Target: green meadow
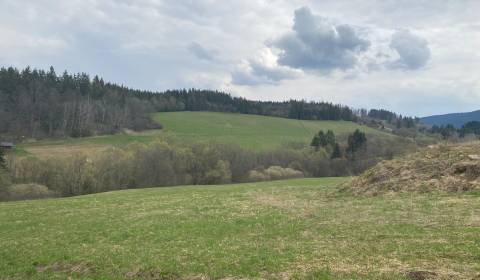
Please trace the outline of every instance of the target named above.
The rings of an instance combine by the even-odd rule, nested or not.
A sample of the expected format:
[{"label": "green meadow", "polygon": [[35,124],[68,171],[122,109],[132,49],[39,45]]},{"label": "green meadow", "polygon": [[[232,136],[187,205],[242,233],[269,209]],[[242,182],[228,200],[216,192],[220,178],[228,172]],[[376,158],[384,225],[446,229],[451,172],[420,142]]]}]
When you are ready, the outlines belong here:
[{"label": "green meadow", "polygon": [[315,121],[297,120],[265,116],[208,112],[168,112],[152,114],[152,118],[165,126],[163,130],[152,130],[140,132],[127,132],[114,135],[110,135],[80,138],[72,138],[52,140],[44,140],[22,144],[17,149],[17,155],[33,154],[42,156],[47,155],[67,154],[78,151],[97,151],[113,146],[120,146],[135,142],[148,143],[158,139],[172,139],[177,142],[212,141],[235,144],[245,148],[257,151],[262,150],[269,150],[293,143],[303,145],[309,144],[314,134],[321,130],[332,130],[340,138],[345,138],[347,134],[359,129],[371,136],[386,137],[395,137],[390,134],[351,122],[341,121]]},{"label": "green meadow", "polygon": [[370,135],[391,137],[391,135],[365,126],[361,126],[353,122],[341,121],[316,121],[298,120],[256,115],[204,112],[170,112],[168,113],[158,113],[154,115],[154,119],[165,126],[165,131],[173,134],[183,139],[198,140],[206,140],[213,139],[217,141],[237,144],[243,147],[250,148],[256,150],[265,150],[279,147],[283,144],[296,143],[300,143],[309,144],[314,134],[321,130],[331,130],[340,137],[344,137],[358,128]]},{"label": "green meadow", "polygon": [[189,186],[127,190],[68,198],[0,203],[0,279],[430,279],[414,277],[428,277],[436,279],[477,279],[480,272],[480,193],[448,194],[402,194],[371,196],[355,195],[339,191],[346,178],[294,179],[292,180],[217,186]]}]

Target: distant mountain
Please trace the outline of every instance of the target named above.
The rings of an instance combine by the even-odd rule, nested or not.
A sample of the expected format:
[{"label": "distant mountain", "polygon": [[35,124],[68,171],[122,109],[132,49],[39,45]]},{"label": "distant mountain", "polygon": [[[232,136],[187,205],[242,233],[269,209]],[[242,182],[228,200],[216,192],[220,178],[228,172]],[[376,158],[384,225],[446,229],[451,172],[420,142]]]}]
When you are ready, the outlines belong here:
[{"label": "distant mountain", "polygon": [[420,118],[423,123],[433,125],[444,125],[451,124],[458,128],[459,128],[466,123],[472,121],[480,121],[480,110],[471,112],[463,113],[454,113],[441,115],[437,115]]}]

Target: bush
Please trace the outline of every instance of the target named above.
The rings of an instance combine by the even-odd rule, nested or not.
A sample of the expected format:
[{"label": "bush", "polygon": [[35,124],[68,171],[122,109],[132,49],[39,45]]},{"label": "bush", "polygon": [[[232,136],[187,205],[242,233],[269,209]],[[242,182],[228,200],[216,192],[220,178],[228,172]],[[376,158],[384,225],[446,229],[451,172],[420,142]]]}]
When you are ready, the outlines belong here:
[{"label": "bush", "polygon": [[36,184],[19,184],[10,186],[7,190],[7,200],[19,200],[36,199],[40,199],[56,197],[56,194],[45,186]]},{"label": "bush", "polygon": [[255,170],[251,170],[248,174],[248,180],[252,182],[265,181],[266,181],[269,179],[268,176],[263,173],[263,172]]},{"label": "bush", "polygon": [[9,177],[7,173],[2,169],[0,169],[0,201],[6,199],[8,191],[8,187],[10,186],[11,182]]},{"label": "bush", "polygon": [[219,160],[213,169],[207,171],[204,178],[204,182],[208,184],[221,184],[230,183],[232,175],[231,174],[230,165],[227,161]]},{"label": "bush", "polygon": [[277,180],[295,178],[299,178],[304,177],[303,172],[289,168],[284,168],[280,166],[272,166],[262,171],[254,170],[250,171],[248,177],[249,181],[258,181]]},{"label": "bush", "polygon": [[74,155],[65,157],[44,159],[31,157],[20,157],[9,161],[9,170],[4,170],[0,177],[0,198],[3,187],[5,193],[10,179],[17,184],[35,183],[46,186],[59,195],[70,196],[131,188],[194,184],[194,185],[231,183],[235,182],[275,180],[308,176],[318,177],[354,175],[371,166],[383,157],[402,153],[404,148],[395,147],[412,147],[413,142],[409,144],[398,142],[397,138],[379,139],[371,138],[371,143],[363,153],[358,150],[354,160],[341,157],[332,159],[327,151],[321,148],[313,154],[309,147],[302,150],[281,149],[259,152],[250,151],[235,145],[223,144],[213,142],[209,143],[179,144],[169,139],[156,141],[149,144],[134,143],[121,148],[112,148],[95,155]]}]

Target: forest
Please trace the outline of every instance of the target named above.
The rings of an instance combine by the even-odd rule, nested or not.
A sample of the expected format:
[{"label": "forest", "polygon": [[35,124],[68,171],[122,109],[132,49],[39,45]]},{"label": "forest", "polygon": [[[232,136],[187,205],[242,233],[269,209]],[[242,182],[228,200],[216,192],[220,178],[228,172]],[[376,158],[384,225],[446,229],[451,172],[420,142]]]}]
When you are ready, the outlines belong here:
[{"label": "forest", "polygon": [[428,130],[434,134],[441,134],[442,138],[446,140],[451,139],[456,137],[461,138],[465,138],[469,136],[471,137],[478,138],[480,135],[480,121],[471,121],[466,123],[459,128],[457,128],[450,124],[448,125],[442,125],[440,126],[434,125]]},{"label": "forest", "polygon": [[62,75],[58,75],[52,66],[49,71],[27,68],[20,70],[10,67],[0,69],[0,135],[7,135],[12,138],[79,137],[115,133],[123,129],[141,130],[162,127],[149,119],[148,114],[154,112],[177,111],[209,111],[264,115],[298,119],[317,120],[338,120],[355,121],[357,117],[353,110],[345,106],[322,102],[310,102],[293,100],[282,102],[253,101],[216,91],[191,89],[187,90],[170,90],[163,92],[155,92],[135,90],[119,85],[106,82],[97,76],[92,79],[86,73],[70,74],[65,71]]}]

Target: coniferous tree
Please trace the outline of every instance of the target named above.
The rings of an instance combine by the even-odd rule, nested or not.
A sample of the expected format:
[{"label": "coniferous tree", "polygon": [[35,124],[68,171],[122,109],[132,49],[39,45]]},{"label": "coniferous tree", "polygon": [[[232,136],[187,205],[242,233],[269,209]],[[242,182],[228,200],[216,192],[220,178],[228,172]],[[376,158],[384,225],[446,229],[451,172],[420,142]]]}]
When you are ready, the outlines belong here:
[{"label": "coniferous tree", "polygon": [[336,140],[334,132],[332,130],[328,130],[325,136],[325,140],[326,144],[327,145],[331,146],[333,148],[335,146]]},{"label": "coniferous tree", "polygon": [[311,142],[310,146],[315,147],[313,148],[317,151],[319,148],[320,144],[320,140],[318,136],[318,134],[314,136]]},{"label": "coniferous tree", "polygon": [[459,133],[460,137],[465,137],[465,135],[469,134],[480,135],[480,122],[478,121],[470,121],[472,122],[467,122],[467,123],[463,125],[461,129],[459,129]]},{"label": "coniferous tree", "polygon": [[354,133],[349,135],[348,138],[348,144],[347,149],[346,149],[348,153],[353,154],[366,147],[366,145],[367,139],[365,133],[360,131],[358,128]]},{"label": "coniferous tree", "polygon": [[324,147],[326,147],[328,143],[327,142],[326,134],[322,131],[324,130],[320,130],[318,134],[319,144],[319,146]]},{"label": "coniferous tree", "polygon": [[337,143],[335,143],[331,156],[332,159],[339,158],[343,157],[342,156],[342,152],[339,144]]},{"label": "coniferous tree", "polygon": [[332,151],[336,143],[336,140],[334,132],[332,130],[328,130],[326,134],[321,129],[314,137],[311,142],[311,146],[316,148],[314,149],[317,150],[321,147]]}]

